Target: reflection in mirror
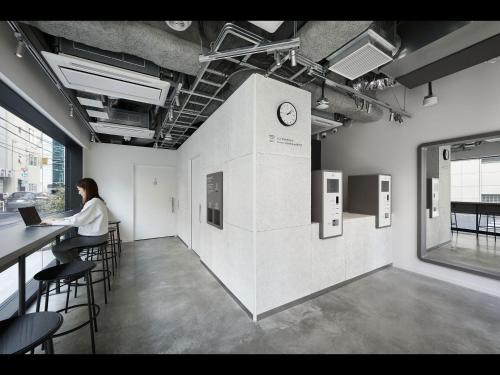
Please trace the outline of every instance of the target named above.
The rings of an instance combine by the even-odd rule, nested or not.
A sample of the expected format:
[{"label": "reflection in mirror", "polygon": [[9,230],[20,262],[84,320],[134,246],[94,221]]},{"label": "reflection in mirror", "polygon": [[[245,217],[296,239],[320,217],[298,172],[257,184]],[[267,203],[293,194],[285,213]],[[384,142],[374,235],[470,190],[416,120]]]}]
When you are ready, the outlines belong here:
[{"label": "reflection in mirror", "polygon": [[419,239],[420,243],[419,256],[421,260],[500,279],[500,238],[496,239],[500,234],[500,135],[484,137],[477,137],[439,142],[419,146],[420,164],[420,218]]}]

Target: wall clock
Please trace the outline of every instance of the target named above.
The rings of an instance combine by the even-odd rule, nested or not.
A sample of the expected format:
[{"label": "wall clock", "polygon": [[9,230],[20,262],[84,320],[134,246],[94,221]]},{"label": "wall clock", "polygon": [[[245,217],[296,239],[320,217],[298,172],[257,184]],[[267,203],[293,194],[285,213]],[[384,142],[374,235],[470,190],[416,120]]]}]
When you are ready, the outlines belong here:
[{"label": "wall clock", "polygon": [[449,160],[449,150],[445,148],[443,151],[443,159],[445,160]]},{"label": "wall clock", "polygon": [[287,102],[283,102],[278,108],[277,114],[279,120],[282,125],[286,126],[290,126],[294,125],[297,120],[297,111],[295,107],[291,103]]}]

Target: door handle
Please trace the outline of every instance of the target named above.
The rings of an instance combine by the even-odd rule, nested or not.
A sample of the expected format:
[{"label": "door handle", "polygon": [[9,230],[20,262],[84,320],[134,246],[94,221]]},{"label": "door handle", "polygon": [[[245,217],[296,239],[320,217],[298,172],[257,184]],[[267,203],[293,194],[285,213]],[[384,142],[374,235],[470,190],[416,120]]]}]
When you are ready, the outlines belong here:
[{"label": "door handle", "polygon": [[174,205],[175,201],[174,197],[171,197],[171,212],[174,213]]},{"label": "door handle", "polygon": [[199,205],[199,223],[201,223],[201,202]]}]

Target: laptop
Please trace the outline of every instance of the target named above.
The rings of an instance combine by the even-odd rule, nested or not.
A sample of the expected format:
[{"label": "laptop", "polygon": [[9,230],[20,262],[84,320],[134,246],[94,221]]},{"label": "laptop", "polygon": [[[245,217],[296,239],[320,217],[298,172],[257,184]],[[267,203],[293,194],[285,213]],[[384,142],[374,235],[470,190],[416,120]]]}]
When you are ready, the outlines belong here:
[{"label": "laptop", "polygon": [[35,207],[33,206],[29,206],[31,207],[18,208],[23,220],[27,227],[34,227],[47,226],[50,224],[43,224],[41,223],[41,219]]}]

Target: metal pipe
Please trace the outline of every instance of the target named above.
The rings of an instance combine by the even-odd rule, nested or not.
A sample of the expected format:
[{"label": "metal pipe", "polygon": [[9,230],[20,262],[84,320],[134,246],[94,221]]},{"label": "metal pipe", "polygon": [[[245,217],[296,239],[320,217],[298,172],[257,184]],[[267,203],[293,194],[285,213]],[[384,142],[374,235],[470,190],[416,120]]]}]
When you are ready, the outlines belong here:
[{"label": "metal pipe", "polygon": [[228,57],[235,57],[264,52],[271,52],[283,50],[289,50],[300,46],[300,38],[295,38],[279,42],[266,42],[255,46],[249,47],[237,48],[232,50],[221,52],[216,52],[210,53],[206,55],[200,55],[199,60],[201,63],[224,59]]}]

